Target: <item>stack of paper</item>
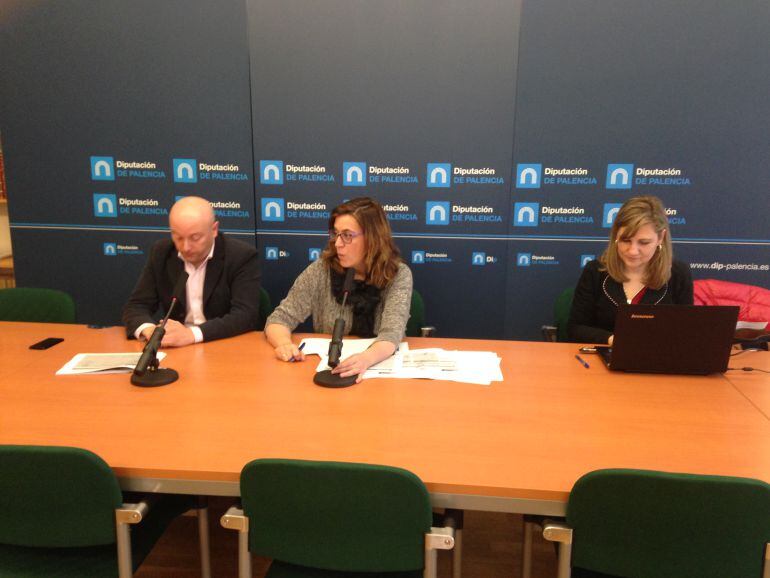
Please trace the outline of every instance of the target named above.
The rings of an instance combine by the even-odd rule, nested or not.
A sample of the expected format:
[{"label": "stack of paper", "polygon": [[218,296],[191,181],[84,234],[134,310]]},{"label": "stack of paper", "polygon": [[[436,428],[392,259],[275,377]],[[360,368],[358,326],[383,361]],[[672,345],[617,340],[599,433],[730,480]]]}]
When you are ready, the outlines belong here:
[{"label": "stack of paper", "polygon": [[[488,385],[493,381],[503,381],[503,376],[500,367],[500,359],[495,352],[461,351],[444,350],[439,348],[410,350],[406,342],[402,342],[394,355],[371,367],[364,374],[364,378],[386,377],[391,378],[417,378],[443,380]],[[321,358],[316,371],[328,370],[328,349],[330,340],[326,338],[308,338],[303,340],[305,346],[303,350],[304,354],[317,354]],[[344,339],[341,359],[363,352],[374,343],[374,339]]]},{"label": "stack of paper", "polygon": [[[130,353],[82,353],[76,355],[60,369],[56,373],[56,375],[76,375],[94,373],[127,373],[133,371],[142,353],[140,352],[134,352]],[[160,361],[167,355],[163,352],[157,352],[157,359]]]}]

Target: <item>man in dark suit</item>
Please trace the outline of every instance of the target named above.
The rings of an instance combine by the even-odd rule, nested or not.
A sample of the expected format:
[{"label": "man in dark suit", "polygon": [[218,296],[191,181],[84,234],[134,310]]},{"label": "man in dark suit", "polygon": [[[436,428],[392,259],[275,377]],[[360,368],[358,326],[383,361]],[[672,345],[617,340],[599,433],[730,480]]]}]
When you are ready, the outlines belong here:
[{"label": "man in dark suit", "polygon": [[185,270],[189,275],[184,292],[177,296],[179,300],[167,324],[161,347],[176,347],[233,336],[255,329],[258,317],[260,278],[258,259],[255,247],[219,233],[213,210],[209,202],[199,197],[185,197],[173,205],[169,216],[171,239],[163,239],[154,244],[140,278],[123,310],[123,320],[128,336],[143,340],[149,339],[159,319],[169,310],[175,284]]}]

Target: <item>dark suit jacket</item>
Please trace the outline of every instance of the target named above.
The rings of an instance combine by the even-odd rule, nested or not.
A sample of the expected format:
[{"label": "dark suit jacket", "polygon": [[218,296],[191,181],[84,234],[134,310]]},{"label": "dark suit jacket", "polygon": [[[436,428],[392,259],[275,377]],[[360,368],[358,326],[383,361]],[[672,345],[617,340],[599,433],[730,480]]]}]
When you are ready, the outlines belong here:
[{"label": "dark suit jacket", "polygon": [[[616,313],[620,304],[626,304],[626,298],[622,284],[615,281],[604,271],[599,270],[600,263],[595,260],[586,264],[576,287],[574,295],[567,328],[570,341],[582,343],[606,343],[614,331]],[[693,304],[693,284],[689,264],[674,259],[672,266],[672,273],[669,282],[657,290],[648,287],[640,302],[642,304]]]},{"label": "dark suit jacket", "polygon": [[[204,341],[219,339],[254,330],[257,324],[259,304],[260,272],[256,248],[241,241],[231,239],[220,233],[216,238],[213,256],[207,265],[204,283],[203,308],[207,321],[200,325]],[[139,280],[123,310],[122,317],[129,339],[142,323],[157,323],[169,309],[175,283],[184,270],[184,266],[171,239],[163,239],[154,244]],[[170,317],[183,323],[186,313],[186,297],[183,292]]]}]

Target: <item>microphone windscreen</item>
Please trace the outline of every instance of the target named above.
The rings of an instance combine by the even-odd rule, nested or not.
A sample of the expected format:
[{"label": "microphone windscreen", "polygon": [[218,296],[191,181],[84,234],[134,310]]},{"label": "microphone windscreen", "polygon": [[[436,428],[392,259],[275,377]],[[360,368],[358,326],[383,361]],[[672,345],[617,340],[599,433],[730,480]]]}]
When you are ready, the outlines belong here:
[{"label": "microphone windscreen", "polygon": [[173,290],[172,297],[179,299],[185,295],[186,285],[189,276],[187,272],[183,271],[178,278]]},{"label": "microphone windscreen", "polygon": [[346,272],[343,287],[343,293],[350,293],[353,289],[355,270],[353,267],[346,269]]}]

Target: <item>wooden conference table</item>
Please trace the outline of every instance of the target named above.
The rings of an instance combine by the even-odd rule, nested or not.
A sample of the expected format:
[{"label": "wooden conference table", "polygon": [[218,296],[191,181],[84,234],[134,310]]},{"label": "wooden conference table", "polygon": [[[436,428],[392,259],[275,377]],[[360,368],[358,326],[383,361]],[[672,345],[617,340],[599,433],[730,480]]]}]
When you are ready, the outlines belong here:
[{"label": "wooden conference table", "polygon": [[[610,373],[591,355],[589,370],[575,361],[575,344],[418,338],[408,340],[412,348],[430,347],[496,351],[501,357],[504,380],[487,387],[446,381],[373,379],[342,390],[323,389],[311,383],[317,357],[300,364],[278,362],[260,332],[169,351],[164,364],[180,371],[180,380],[165,387],[145,389],[131,386],[128,375],[54,376],[55,371],[77,353],[139,350],[140,344],[125,341],[122,328],[92,329],[82,326],[0,322],[0,444],[43,444],[80,446],[96,452],[112,466],[125,489],[217,495],[237,495],[240,469],[253,458],[273,457],[379,463],[403,467],[415,472],[426,484],[437,507],[563,515],[568,494],[578,476],[598,468],[625,467],[752,477],[770,482],[770,384],[768,374],[715,375],[703,377]],[[770,353],[746,353],[738,364],[770,368]],[[46,351],[29,351],[28,345],[49,336],[66,338],[64,342]]]}]

